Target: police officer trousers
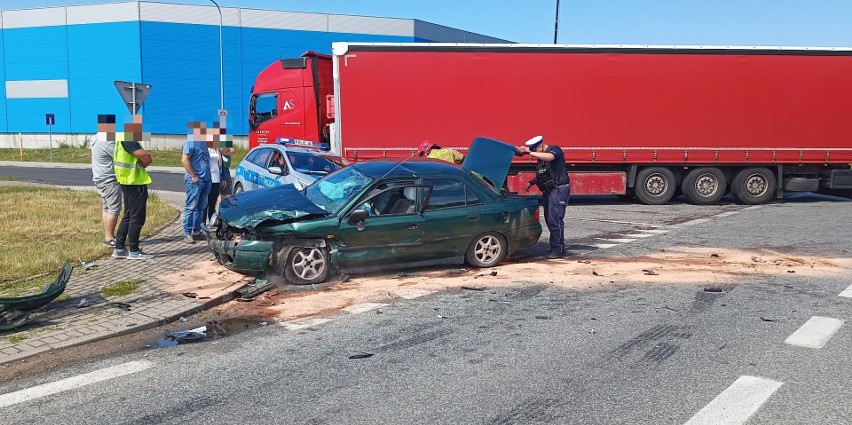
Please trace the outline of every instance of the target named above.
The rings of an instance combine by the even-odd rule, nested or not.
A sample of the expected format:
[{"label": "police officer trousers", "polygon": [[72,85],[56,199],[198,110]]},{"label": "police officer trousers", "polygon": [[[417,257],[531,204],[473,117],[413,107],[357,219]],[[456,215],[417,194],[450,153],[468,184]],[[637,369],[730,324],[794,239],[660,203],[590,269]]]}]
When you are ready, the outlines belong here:
[{"label": "police officer trousers", "polygon": [[542,205],[544,210],[545,222],[550,234],[549,240],[550,252],[561,254],[565,254],[566,251],[564,237],[564,217],[570,194],[570,184],[565,184],[544,193]]}]

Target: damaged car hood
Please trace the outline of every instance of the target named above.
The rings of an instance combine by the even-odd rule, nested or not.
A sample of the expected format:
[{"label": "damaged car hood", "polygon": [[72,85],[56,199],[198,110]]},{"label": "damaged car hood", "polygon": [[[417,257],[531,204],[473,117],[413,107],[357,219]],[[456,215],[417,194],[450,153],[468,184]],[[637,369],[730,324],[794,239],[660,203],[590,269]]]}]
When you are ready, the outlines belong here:
[{"label": "damaged car hood", "polygon": [[330,214],[309,200],[291,184],[280,186],[247,191],[225,199],[220,203],[219,217],[230,226],[251,229],[267,221],[284,222],[290,222],[297,221],[312,217],[329,215]]}]

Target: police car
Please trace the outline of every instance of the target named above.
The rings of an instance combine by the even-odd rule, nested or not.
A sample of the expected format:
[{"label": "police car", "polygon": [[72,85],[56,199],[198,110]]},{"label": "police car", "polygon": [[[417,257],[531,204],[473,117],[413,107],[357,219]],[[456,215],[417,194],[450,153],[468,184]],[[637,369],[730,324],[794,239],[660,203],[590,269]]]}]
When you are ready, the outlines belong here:
[{"label": "police car", "polygon": [[313,142],[295,139],[285,139],[281,138],[274,143],[260,145],[251,150],[236,168],[234,183],[234,193],[265,187],[279,186],[287,184],[292,184],[300,190],[309,185],[315,180],[350,164],[350,163],[341,157],[320,149],[321,145]]}]

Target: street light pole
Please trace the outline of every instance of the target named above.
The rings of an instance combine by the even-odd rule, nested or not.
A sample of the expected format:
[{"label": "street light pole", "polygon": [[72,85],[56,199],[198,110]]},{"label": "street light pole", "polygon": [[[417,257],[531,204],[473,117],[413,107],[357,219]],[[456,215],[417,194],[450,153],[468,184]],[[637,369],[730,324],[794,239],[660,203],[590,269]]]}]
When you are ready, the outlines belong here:
[{"label": "street light pole", "polygon": [[554,30],[554,39],[553,43],[557,45],[558,35],[558,29],[559,9],[559,0],[557,0],[556,3],[555,25]]},{"label": "street light pole", "polygon": [[220,19],[219,28],[219,45],[220,67],[220,109],[224,110],[224,82],[223,75],[224,71],[223,58],[223,18],[221,10],[219,6],[215,0],[210,0],[216,7],[219,14]]}]

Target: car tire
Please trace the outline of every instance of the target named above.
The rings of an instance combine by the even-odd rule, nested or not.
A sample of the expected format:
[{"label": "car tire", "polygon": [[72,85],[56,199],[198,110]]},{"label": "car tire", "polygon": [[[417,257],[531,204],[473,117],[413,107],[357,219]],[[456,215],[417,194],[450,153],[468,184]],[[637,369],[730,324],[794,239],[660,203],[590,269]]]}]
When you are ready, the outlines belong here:
[{"label": "car tire", "polygon": [[476,237],[468,248],[465,256],[467,263],[474,267],[481,268],[493,267],[501,262],[507,253],[507,244],[504,237],[497,233],[489,232]]},{"label": "car tire", "polygon": [[681,187],[684,197],[691,203],[697,205],[708,205],[715,204],[726,194],[727,181],[725,175],[720,169],[713,167],[702,167],[690,170],[683,180]]},{"label": "car tire", "polygon": [[735,200],[739,203],[750,205],[754,205],[766,203],[775,195],[776,185],[776,178],[770,169],[763,167],[753,167],[744,169],[738,172],[733,179],[731,185],[731,192]]},{"label": "car tire", "polygon": [[637,173],[635,187],[634,189],[636,198],[641,202],[648,205],[660,205],[665,204],[672,199],[676,191],[676,181],[674,173],[669,168],[659,167],[649,167],[641,170]]},{"label": "car tire", "polygon": [[300,285],[306,285],[322,283],[328,278],[330,265],[328,254],[324,248],[316,247],[299,247],[291,250],[284,265],[284,276],[286,280],[293,284]]},{"label": "car tire", "polygon": [[244,191],[242,184],[238,182],[238,183],[235,184],[233,192],[235,195]]}]

